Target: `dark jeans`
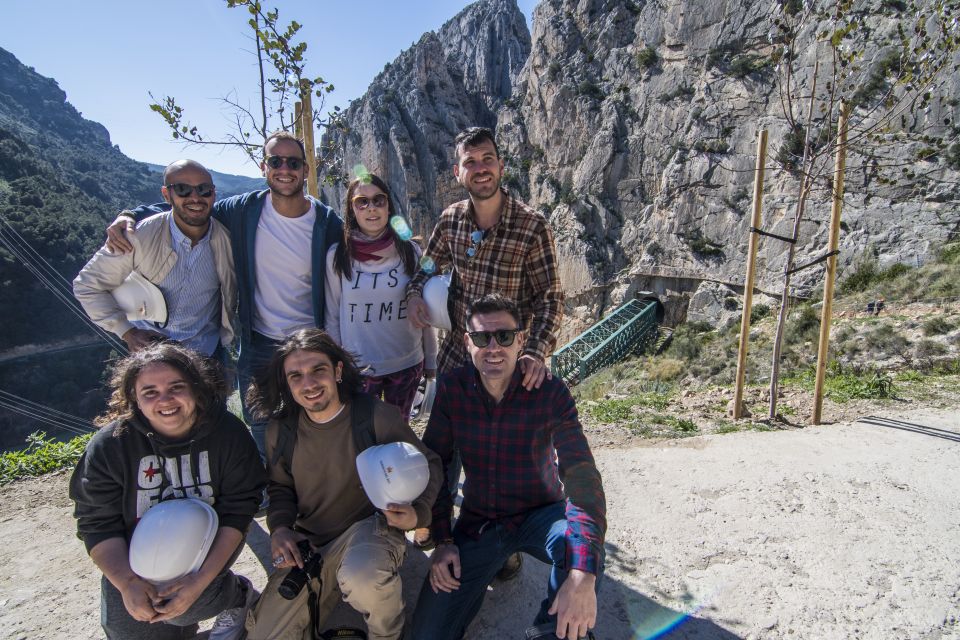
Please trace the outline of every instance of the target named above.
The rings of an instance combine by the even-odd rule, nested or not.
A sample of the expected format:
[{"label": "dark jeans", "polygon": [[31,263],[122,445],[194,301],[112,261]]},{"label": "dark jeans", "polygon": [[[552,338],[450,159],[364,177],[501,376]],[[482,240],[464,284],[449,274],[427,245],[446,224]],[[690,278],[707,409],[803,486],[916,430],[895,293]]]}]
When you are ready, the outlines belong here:
[{"label": "dark jeans", "polygon": [[[507,558],[515,552],[524,552],[552,566],[545,597],[533,624],[555,622],[556,617],[547,613],[560,587],[568,575],[566,568],[566,542],[564,536],[566,530],[565,503],[561,502],[532,511],[517,530],[512,531],[500,524],[486,527],[478,540],[454,531],[454,538],[459,550],[461,567],[460,587],[456,591],[434,593],[430,585],[428,575],[422,587],[413,617],[411,637],[417,640],[460,640],[472,620],[479,611],[488,586]],[[603,558],[596,582],[599,589],[603,570]]]},{"label": "dark jeans", "polygon": [[250,341],[241,340],[239,356],[237,366],[237,387],[240,394],[244,421],[248,426],[255,441],[262,460],[266,461],[265,455],[265,433],[267,425],[267,420],[254,418],[247,401],[246,394],[250,385],[266,367],[281,342],[252,331]]},{"label": "dark jeans", "polygon": [[209,586],[204,590],[193,605],[182,615],[169,621],[158,623],[149,623],[136,620],[129,614],[123,602],[121,593],[104,576],[101,580],[101,624],[108,640],[176,640],[194,638],[197,632],[198,622],[215,617],[225,610],[243,606],[246,594],[237,576],[230,571],[226,571],[213,580]]},{"label": "dark jeans", "polygon": [[409,423],[411,409],[423,370],[423,362],[393,373],[380,376],[363,376],[364,392],[377,398],[381,398],[387,403],[399,408],[405,422]]}]

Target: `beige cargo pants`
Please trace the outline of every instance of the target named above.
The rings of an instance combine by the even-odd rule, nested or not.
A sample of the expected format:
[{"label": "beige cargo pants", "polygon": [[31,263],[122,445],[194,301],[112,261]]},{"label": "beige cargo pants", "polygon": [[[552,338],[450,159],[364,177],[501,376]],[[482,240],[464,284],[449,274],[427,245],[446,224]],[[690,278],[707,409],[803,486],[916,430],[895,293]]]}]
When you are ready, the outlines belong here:
[{"label": "beige cargo pants", "polygon": [[[311,580],[312,593],[320,592],[318,609],[320,622],[326,619],[336,606],[339,595],[365,618],[370,640],[398,640],[402,634],[404,621],[401,578],[398,571],[404,559],[406,539],[400,530],[388,526],[383,515],[379,513],[355,523],[338,537],[319,549],[324,561],[320,581]],[[274,572],[255,608],[248,613],[246,624],[249,640],[313,640],[308,602],[311,589],[304,588],[294,600],[285,600],[277,591],[289,569]]]}]

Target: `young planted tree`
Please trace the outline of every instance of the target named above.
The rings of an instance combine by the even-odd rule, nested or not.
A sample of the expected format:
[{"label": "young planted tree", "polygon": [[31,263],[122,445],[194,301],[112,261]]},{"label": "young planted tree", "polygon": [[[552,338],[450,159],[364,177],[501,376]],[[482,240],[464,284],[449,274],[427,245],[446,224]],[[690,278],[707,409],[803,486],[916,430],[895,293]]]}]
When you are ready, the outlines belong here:
[{"label": "young planted tree", "polygon": [[[232,129],[222,137],[210,137],[202,133],[200,128],[187,120],[184,109],[174,96],[166,96],[151,103],[150,108],[161,116],[170,128],[173,137],[187,144],[208,145],[240,149],[256,164],[260,163],[259,153],[264,139],[276,129],[294,130],[299,116],[293,105],[304,95],[315,95],[314,114],[314,125],[322,128],[343,127],[340,108],[336,107],[325,116],[320,116],[326,95],[334,90],[334,86],[320,77],[309,77],[306,73],[306,57],[307,43],[296,39],[302,25],[295,20],[281,27],[278,9],[266,10],[258,0],[225,0],[228,8],[246,10],[249,14],[248,24],[252,32],[258,71],[257,88],[257,106],[251,106],[236,95],[228,95],[221,98],[232,122]],[[335,165],[338,161],[335,147],[323,147],[315,150],[319,166]]]},{"label": "young planted tree", "polygon": [[[846,148],[850,165],[863,172],[867,190],[873,185],[924,187],[929,181],[943,180],[960,168],[960,129],[955,121],[958,102],[954,95],[960,42],[960,0],[883,0],[876,2],[841,0],[830,2],[782,0],[772,8],[770,37],[774,62],[778,64],[780,100],[788,132],[776,155],[778,165],[796,177],[798,187],[793,230],[785,267],[781,302],[773,348],[769,418],[776,418],[781,347],[789,309],[791,275],[797,271],[825,260],[828,254],[798,268],[795,264],[795,251],[808,200],[815,188],[831,194],[835,186],[830,170],[837,143],[837,120],[842,103],[848,107]],[[916,158],[903,159],[902,150],[907,143],[923,145]]]}]

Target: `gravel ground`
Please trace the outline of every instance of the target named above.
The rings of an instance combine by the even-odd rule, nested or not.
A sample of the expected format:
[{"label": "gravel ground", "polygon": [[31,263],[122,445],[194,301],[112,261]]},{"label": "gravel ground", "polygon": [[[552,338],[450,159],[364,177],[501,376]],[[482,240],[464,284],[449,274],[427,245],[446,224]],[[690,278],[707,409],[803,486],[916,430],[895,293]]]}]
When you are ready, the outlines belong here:
[{"label": "gravel ground", "polygon": [[[877,418],[774,432],[738,432],[620,448],[607,445],[595,451],[608,498],[607,572],[601,591],[597,636],[599,640],[663,637],[673,639],[925,639],[960,638],[960,408],[914,409]],[[0,638],[91,638],[99,636],[98,574],[75,537],[65,473],[0,487]],[[466,640],[521,638],[541,598],[547,568],[529,559],[519,580],[493,587]],[[260,520],[235,568],[262,587],[267,577],[262,563],[269,546]],[[403,571],[406,602],[413,603],[429,558],[410,547]],[[349,611],[339,611],[339,620],[356,622]]]}]

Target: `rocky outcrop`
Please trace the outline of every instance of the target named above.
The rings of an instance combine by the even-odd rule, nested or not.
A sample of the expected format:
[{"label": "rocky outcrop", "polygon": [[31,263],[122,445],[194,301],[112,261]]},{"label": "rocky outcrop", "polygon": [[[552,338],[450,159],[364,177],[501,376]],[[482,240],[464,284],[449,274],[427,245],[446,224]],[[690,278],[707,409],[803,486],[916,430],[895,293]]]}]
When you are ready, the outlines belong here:
[{"label": "rocky outcrop", "polygon": [[[391,187],[399,212],[407,216],[416,233],[429,234],[442,208],[465,196],[452,177],[453,151],[452,142],[457,132],[471,125],[497,127],[497,111],[510,96],[514,80],[529,56],[530,38],[525,19],[514,0],[481,0],[460,12],[436,32],[429,32],[385,68],[374,80],[365,95],[351,104],[344,115],[349,131],[326,140],[341,147],[348,179],[354,177],[353,168],[359,164],[385,177]],[[344,187],[327,185],[323,197],[339,206],[343,201]]]},{"label": "rocky outcrop", "polygon": [[[749,231],[757,129],[769,129],[770,141],[762,228],[784,236],[791,235],[798,187],[794,174],[774,167],[773,158],[786,143],[788,128],[781,105],[782,76],[772,61],[778,51],[769,38],[783,9],[753,2],[674,2],[605,0],[543,0],[534,12],[531,56],[519,77],[513,97],[498,115],[498,135],[515,177],[514,184],[533,204],[551,212],[573,308],[591,309],[593,317],[638,289],[693,292],[704,279],[742,285]],[[937,91],[928,109],[905,118],[906,141],[889,140],[879,161],[859,152],[848,156],[840,261],[841,269],[866,251],[874,251],[883,263],[916,261],[960,228],[958,159],[951,164],[937,154],[923,161],[923,134],[954,136],[960,80],[954,73]],[[797,245],[799,264],[825,251],[831,192],[823,179],[811,195]],[[894,2],[877,9],[864,6],[873,36],[865,46],[863,83],[875,76],[901,17]],[[773,292],[781,288],[787,244],[765,237],[759,245],[758,288]],[[803,31],[797,78],[808,93],[818,52],[825,66],[830,47],[814,45],[816,36],[830,25],[815,22]],[[822,266],[796,274],[794,293],[807,295],[822,281]],[[854,112],[854,120],[868,117],[878,98]]]}]

